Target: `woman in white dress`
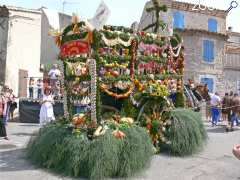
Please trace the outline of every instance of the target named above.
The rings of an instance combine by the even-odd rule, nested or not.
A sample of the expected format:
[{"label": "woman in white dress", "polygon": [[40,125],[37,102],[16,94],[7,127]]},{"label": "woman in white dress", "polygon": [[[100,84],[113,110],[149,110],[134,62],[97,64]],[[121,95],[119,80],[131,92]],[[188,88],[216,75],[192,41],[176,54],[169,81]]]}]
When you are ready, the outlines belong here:
[{"label": "woman in white dress", "polygon": [[41,126],[45,125],[50,122],[55,120],[55,118],[53,108],[53,102],[54,104],[53,95],[52,97],[51,92],[49,88],[46,88],[44,91],[42,103],[40,113],[40,124]]}]

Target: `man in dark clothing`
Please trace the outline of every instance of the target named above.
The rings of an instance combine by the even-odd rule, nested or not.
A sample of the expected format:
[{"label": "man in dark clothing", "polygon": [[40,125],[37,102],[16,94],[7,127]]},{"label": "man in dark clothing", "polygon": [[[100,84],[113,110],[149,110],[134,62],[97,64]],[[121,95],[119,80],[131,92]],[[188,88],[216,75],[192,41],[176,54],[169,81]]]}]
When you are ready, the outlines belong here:
[{"label": "man in dark clothing", "polygon": [[232,128],[234,125],[234,123],[235,121],[237,125],[239,125],[239,121],[237,120],[239,120],[240,108],[240,96],[239,98],[238,94],[234,94],[233,98],[231,100],[231,112],[232,110],[231,118]]},{"label": "man in dark clothing", "polygon": [[222,104],[222,113],[225,121],[227,119],[230,124],[231,118],[231,110],[230,108],[231,98],[228,93],[226,93],[223,99]]}]

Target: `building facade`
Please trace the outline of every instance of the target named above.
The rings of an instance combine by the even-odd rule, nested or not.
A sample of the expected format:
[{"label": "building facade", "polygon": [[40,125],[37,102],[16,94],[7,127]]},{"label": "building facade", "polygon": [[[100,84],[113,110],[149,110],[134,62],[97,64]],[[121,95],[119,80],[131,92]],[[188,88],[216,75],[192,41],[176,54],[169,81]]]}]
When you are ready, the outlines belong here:
[{"label": "building facade", "polygon": [[[239,69],[226,66],[233,60],[235,64],[240,62],[240,55],[234,51],[234,53],[226,50],[226,46],[230,44],[228,38],[237,34],[229,34],[226,29],[226,20],[228,13],[227,11],[215,9],[213,10],[205,9],[207,10],[194,10],[194,4],[168,0],[159,0],[163,3],[167,5],[169,9],[168,13],[173,19],[173,27],[183,38],[183,43],[185,50],[185,72],[184,79],[194,79],[195,82],[207,84],[210,91],[213,92],[218,92],[224,95],[225,89],[236,91],[237,83],[239,83],[236,78],[228,79],[234,75],[239,77]],[[146,13],[146,8],[152,5],[150,1],[145,4],[144,11],[139,24],[139,30],[143,29],[150,22],[152,22],[152,17]]]},{"label": "building facade", "polygon": [[4,81],[5,83],[5,77],[6,61],[7,49],[8,31],[9,12],[5,6],[2,7],[0,7],[0,82],[2,85]]},{"label": "building facade", "polygon": [[[12,89],[17,96],[22,97],[26,97],[29,77],[42,78],[43,75],[40,71],[40,64],[52,64],[56,62],[58,58],[58,49],[54,42],[54,38],[49,35],[49,31],[51,27],[50,21],[44,12],[42,8],[37,10],[15,7],[7,6],[9,7],[0,7],[0,32],[0,57],[1,61],[0,72],[0,83],[7,85]],[[59,19],[60,29],[71,22],[71,17],[67,15],[59,15]]]},{"label": "building facade", "polygon": [[225,89],[229,89],[233,91],[234,92],[238,92],[239,95],[240,93],[240,33],[232,32],[233,31],[228,31],[229,38],[226,44],[226,50],[224,62],[224,85]]}]

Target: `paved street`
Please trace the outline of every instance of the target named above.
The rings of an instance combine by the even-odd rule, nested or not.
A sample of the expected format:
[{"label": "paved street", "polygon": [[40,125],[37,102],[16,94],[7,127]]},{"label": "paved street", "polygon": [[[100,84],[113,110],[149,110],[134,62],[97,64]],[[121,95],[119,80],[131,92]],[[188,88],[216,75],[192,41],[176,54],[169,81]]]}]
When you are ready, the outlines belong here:
[{"label": "paved street", "polygon": [[[231,153],[233,145],[240,142],[240,129],[230,133],[225,133],[224,128],[220,126],[220,127],[211,128],[206,125],[208,131],[209,139],[208,144],[202,153],[192,157],[182,158],[177,158],[166,155],[158,155],[153,158],[151,166],[148,170],[137,177],[131,179],[162,180],[236,180],[240,179],[240,162]],[[30,137],[38,128],[38,125],[31,124],[9,123],[7,127],[8,133],[11,140],[10,141],[0,140],[0,180],[50,180],[71,179],[58,176],[33,166],[25,159],[24,148]]]}]

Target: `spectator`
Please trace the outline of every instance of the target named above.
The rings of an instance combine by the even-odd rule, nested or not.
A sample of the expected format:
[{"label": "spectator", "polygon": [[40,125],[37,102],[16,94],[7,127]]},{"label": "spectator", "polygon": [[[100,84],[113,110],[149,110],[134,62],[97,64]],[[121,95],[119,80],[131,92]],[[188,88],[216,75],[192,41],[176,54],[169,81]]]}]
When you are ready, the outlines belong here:
[{"label": "spectator", "polygon": [[231,102],[230,104],[232,108],[231,109],[232,112],[231,117],[231,128],[233,128],[235,121],[237,126],[239,125],[238,117],[240,113],[240,96],[239,98],[238,94],[234,94],[233,99],[232,97]]},{"label": "spectator", "polygon": [[55,118],[53,108],[53,104],[54,102],[52,94],[51,96],[51,92],[50,88],[46,88],[44,91],[42,103],[40,111],[40,125],[42,126],[50,122],[55,120]]},{"label": "spectator", "polygon": [[13,93],[13,90],[11,89],[8,91],[10,92],[9,99],[10,103],[9,101],[9,107],[10,105],[9,110],[9,114],[8,115],[10,120],[13,120],[14,112],[17,107],[17,105],[16,100],[15,102],[16,97]]},{"label": "spectator", "polygon": [[61,75],[61,73],[59,69],[58,68],[57,64],[54,64],[52,68],[49,72],[48,74],[50,78],[50,85],[53,91],[53,94],[56,94],[57,88],[57,82],[59,78]]},{"label": "spectator", "polygon": [[31,77],[29,81],[29,98],[33,99],[34,86],[35,84],[34,79]]},{"label": "spectator", "polygon": [[3,116],[3,120],[5,124],[6,125],[9,118],[9,111],[11,103],[10,94],[10,90],[8,86],[5,86],[3,92],[4,97],[5,101],[3,102],[5,102],[4,107]]},{"label": "spectator", "polygon": [[42,98],[42,95],[43,83],[42,79],[38,79],[37,82],[37,98],[40,99]]},{"label": "spectator", "polygon": [[212,126],[216,126],[219,120],[220,116],[220,111],[221,99],[218,93],[216,92],[211,98],[211,103],[210,101],[211,106],[212,120]]},{"label": "spectator", "polygon": [[6,129],[6,125],[4,121],[4,115],[5,117],[4,111],[5,107],[4,107],[7,103],[5,102],[5,98],[3,93],[1,91],[0,96],[0,137],[4,137],[4,139],[9,140],[8,136],[7,135]]},{"label": "spectator", "polygon": [[229,108],[230,106],[230,101],[231,101],[230,97],[228,93],[225,93],[225,95],[222,102],[222,109],[223,107],[222,112],[223,121],[229,120],[227,121],[230,122],[230,117],[231,109]]}]

